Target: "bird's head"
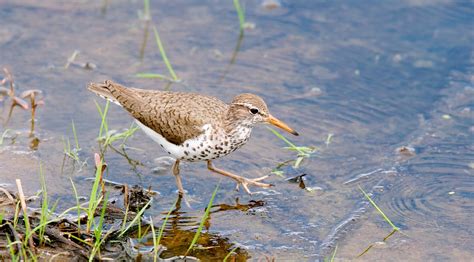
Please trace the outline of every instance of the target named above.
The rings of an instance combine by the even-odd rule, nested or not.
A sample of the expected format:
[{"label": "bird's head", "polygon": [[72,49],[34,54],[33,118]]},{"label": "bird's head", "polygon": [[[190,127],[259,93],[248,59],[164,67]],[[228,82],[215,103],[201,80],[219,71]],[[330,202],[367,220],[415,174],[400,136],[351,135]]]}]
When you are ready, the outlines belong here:
[{"label": "bird's head", "polygon": [[256,95],[248,93],[236,95],[230,105],[228,113],[228,118],[235,123],[239,125],[253,126],[257,123],[268,123],[280,128],[296,136],[300,135],[286,124],[270,114],[266,104],[263,99]]}]

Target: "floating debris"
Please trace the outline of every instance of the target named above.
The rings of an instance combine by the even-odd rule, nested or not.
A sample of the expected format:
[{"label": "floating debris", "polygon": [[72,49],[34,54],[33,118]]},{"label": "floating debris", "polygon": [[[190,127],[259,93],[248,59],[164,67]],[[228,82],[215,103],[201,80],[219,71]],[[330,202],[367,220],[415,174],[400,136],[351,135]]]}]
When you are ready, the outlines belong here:
[{"label": "floating debris", "polygon": [[79,54],[80,52],[79,50],[75,50],[71,56],[67,59],[67,62],[64,67],[66,69],[68,69],[71,64],[72,63],[74,62],[76,58]]},{"label": "floating debris", "polygon": [[312,87],[310,90],[310,94],[315,95],[313,96],[318,96],[322,95],[322,91],[321,88],[317,87]]},{"label": "floating debris", "polygon": [[304,182],[304,176],[306,176],[306,174],[302,174],[300,175],[299,175],[285,179],[287,181],[293,183],[298,183],[300,188],[303,189],[307,188],[306,187],[305,183]]},{"label": "floating debris", "polygon": [[442,117],[442,119],[449,120],[452,118],[449,114],[443,114]]},{"label": "floating debris", "polygon": [[97,68],[97,65],[93,63],[89,62],[80,62],[76,61],[76,58],[79,56],[80,52],[79,50],[75,50],[71,56],[67,59],[67,63],[65,64],[64,68],[67,69],[72,65],[77,66],[84,69],[89,70],[93,70]]},{"label": "floating debris", "polygon": [[416,155],[416,151],[415,148],[408,146],[397,147],[396,152],[397,152],[402,155],[405,156],[409,157],[414,156]]}]

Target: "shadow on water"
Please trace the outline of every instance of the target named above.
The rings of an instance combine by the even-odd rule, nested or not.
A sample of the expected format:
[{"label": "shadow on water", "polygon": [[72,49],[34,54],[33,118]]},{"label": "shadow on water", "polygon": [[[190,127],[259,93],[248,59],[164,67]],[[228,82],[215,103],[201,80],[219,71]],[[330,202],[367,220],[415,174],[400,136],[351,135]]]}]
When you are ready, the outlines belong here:
[{"label": "shadow on water", "polygon": [[[178,197],[175,209],[171,211],[166,224],[160,244],[167,248],[160,253],[160,258],[167,259],[180,256],[186,253],[195,235],[201,219],[200,214],[192,211],[183,211],[181,207],[182,198]],[[201,237],[196,244],[197,245],[188,255],[192,257],[196,257],[205,261],[221,261],[231,252],[233,252],[228,261],[244,261],[252,257],[244,248],[240,248],[233,243],[229,238],[223,237],[218,233],[213,233],[212,226],[212,215],[206,219],[204,226],[205,232],[201,233]],[[237,198],[235,205],[221,204],[213,205],[213,209],[210,214],[214,214],[221,212],[246,212],[251,208],[264,205],[261,201],[251,201],[247,204],[240,204]],[[150,251],[148,255],[153,256],[153,240],[152,236],[148,234],[139,240],[140,249]],[[162,222],[155,222],[156,231],[160,230]],[[145,227],[140,232],[151,231]],[[142,258],[148,254],[140,254]],[[137,234],[138,229],[131,234]],[[167,211],[162,214],[167,216]],[[160,217],[157,221],[164,219]]]}]

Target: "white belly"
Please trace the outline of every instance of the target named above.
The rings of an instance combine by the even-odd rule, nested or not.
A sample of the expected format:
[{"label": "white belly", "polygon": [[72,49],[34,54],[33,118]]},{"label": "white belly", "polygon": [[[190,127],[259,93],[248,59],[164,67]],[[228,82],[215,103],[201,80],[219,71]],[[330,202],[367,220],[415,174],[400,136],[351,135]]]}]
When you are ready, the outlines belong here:
[{"label": "white belly", "polygon": [[137,120],[136,121],[137,125],[151,138],[162,147],[165,151],[172,156],[177,159],[181,159],[184,154],[184,151],[182,147],[169,142],[162,136]]},{"label": "white belly", "polygon": [[[138,121],[136,121],[137,125],[151,138],[161,146],[168,154],[177,159],[189,161],[202,161],[215,159],[226,155],[232,152],[244,144],[248,140],[248,136],[243,139],[236,138],[235,140],[229,139],[231,140],[223,139],[225,135],[216,135],[211,125],[204,125],[202,129],[204,133],[194,139],[188,140],[181,145],[176,145],[167,141],[164,137]],[[211,141],[211,133],[213,138]]]}]

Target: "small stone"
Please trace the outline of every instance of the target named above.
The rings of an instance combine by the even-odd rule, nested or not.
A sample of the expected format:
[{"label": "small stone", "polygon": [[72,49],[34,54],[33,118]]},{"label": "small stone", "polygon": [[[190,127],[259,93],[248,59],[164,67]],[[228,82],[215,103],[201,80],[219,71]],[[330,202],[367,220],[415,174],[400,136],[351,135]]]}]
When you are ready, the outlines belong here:
[{"label": "small stone", "polygon": [[324,194],[324,189],[321,187],[316,186],[312,187],[305,187],[305,190],[311,193],[319,196]]},{"label": "small stone", "polygon": [[155,158],[154,161],[153,159],[154,165],[165,168],[171,167],[174,164],[175,160],[174,158],[167,156],[163,156],[161,157]]},{"label": "small stone", "polygon": [[382,241],[378,241],[373,243],[374,244],[374,248],[386,248],[387,246],[386,242]]},{"label": "small stone", "polygon": [[392,62],[398,63],[402,61],[402,59],[403,59],[401,54],[395,54],[392,59],[394,61]]},{"label": "small stone", "polygon": [[251,22],[245,22],[243,26],[243,28],[247,30],[248,28],[248,30],[252,30],[256,28],[256,24]]},{"label": "small stone", "polygon": [[218,58],[219,59],[223,57],[223,55],[221,51],[217,49],[215,49],[213,50],[215,58]]},{"label": "small stone", "polygon": [[281,2],[277,0],[264,0],[261,4],[262,7],[268,10],[271,10],[282,7],[281,6]]},{"label": "small stone", "polygon": [[310,89],[309,93],[314,96],[318,96],[322,95],[322,91],[321,88],[317,87],[314,87],[310,88]]},{"label": "small stone", "polygon": [[85,62],[87,63],[84,63],[83,68],[87,70],[93,70],[97,68],[97,65],[93,63],[89,62]]}]

